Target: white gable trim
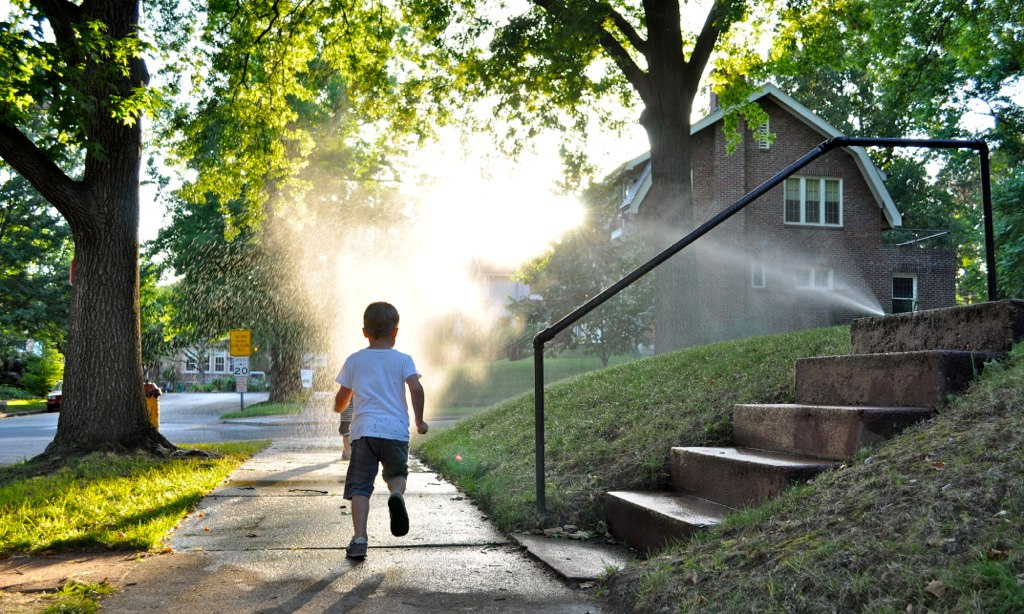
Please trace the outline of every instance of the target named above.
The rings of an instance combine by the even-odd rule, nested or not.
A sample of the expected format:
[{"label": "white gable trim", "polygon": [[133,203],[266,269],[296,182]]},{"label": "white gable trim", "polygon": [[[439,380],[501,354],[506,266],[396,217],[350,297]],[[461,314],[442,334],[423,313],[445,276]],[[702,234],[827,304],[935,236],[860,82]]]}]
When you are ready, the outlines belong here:
[{"label": "white gable trim", "polygon": [[[863,147],[847,147],[855,161],[871,192],[891,227],[898,227],[902,225],[902,217],[885,186],[880,172],[871,161]],[[839,131],[791,97],[772,85],[765,85],[747,99],[754,102],[768,95],[794,116],[824,137],[829,138],[843,136]],[[691,136],[721,120],[726,110],[720,109],[691,125]],[[647,153],[627,163],[626,168],[632,168],[641,162],[648,161],[651,153]],[[630,212],[635,212],[647,190],[642,190],[643,194],[638,192],[630,207]]]}]

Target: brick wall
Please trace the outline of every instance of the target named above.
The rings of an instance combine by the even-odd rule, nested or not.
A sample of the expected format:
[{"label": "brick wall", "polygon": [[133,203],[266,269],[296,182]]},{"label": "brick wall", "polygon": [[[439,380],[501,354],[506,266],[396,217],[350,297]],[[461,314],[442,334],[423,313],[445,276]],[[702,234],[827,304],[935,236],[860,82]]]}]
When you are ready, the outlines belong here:
[{"label": "brick wall", "polygon": [[[694,338],[701,342],[836,324],[882,311],[891,312],[892,275],[899,272],[918,276],[919,309],[948,306],[954,303],[955,260],[951,251],[882,246],[881,231],[889,226],[849,150],[834,150],[800,170],[796,176],[841,178],[843,195],[842,227],[835,228],[785,224],[783,214],[783,186],[776,187],[694,244],[698,252],[702,329]],[[727,156],[720,122],[695,134],[693,164],[695,223],[699,224],[730,205],[820,144],[825,137],[767,97],[760,99],[776,138],[768,150],[761,149],[749,130],[736,152]],[[832,270],[832,290],[797,289],[794,276],[798,267],[815,267]],[[763,266],[766,276],[765,288],[751,287],[751,270],[754,265]]]}]

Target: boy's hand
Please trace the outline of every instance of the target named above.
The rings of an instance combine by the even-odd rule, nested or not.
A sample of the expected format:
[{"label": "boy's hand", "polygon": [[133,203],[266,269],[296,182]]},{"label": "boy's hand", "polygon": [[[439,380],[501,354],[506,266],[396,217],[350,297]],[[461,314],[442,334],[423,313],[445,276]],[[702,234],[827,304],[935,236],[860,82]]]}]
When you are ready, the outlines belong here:
[{"label": "boy's hand", "polygon": [[416,425],[417,425],[417,430],[419,434],[423,435],[427,434],[429,426],[425,421],[418,421]]}]

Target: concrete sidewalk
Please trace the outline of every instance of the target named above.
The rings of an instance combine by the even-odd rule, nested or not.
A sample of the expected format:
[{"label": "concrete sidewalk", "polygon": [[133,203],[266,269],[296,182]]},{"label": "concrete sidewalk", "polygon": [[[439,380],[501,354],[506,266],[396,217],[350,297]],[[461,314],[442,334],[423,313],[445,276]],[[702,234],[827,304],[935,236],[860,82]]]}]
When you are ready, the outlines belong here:
[{"label": "concrete sidewalk", "polygon": [[[371,504],[368,557],[361,562],[346,559],[344,549],[352,534],[349,502],[342,499],[344,468],[340,447],[301,439],[281,439],[240,467],[222,486],[205,498],[169,539],[174,553],[148,557],[131,567],[122,579],[124,590],[102,602],[103,612],[258,612],[262,613],[321,612],[536,612],[567,613],[602,612],[591,593],[557,574],[499,532],[454,487],[420,465],[412,463],[406,499],[411,521],[410,534],[400,538],[390,535],[384,482],[379,481]],[[605,553],[574,541],[535,539],[539,556],[553,556],[572,573],[621,563],[618,552]]]}]

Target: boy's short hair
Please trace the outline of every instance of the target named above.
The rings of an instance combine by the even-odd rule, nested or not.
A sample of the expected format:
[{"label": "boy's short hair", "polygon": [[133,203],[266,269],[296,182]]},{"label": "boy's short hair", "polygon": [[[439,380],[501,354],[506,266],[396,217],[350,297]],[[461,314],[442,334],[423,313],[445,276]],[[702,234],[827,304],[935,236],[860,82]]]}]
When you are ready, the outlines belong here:
[{"label": "boy's short hair", "polygon": [[367,333],[374,338],[382,338],[391,334],[397,327],[399,323],[399,315],[397,309],[392,305],[386,302],[374,302],[369,305],[364,312],[363,325]]}]

